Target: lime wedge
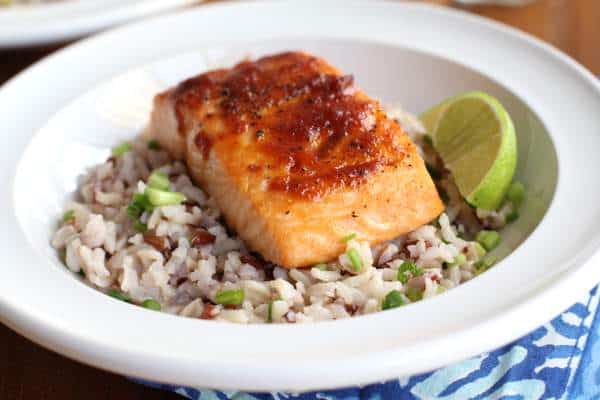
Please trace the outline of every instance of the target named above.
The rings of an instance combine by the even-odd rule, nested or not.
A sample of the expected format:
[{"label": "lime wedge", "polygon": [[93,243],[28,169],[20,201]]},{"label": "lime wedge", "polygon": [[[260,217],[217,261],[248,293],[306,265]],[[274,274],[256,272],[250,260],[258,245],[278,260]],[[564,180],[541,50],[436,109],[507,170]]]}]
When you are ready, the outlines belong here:
[{"label": "lime wedge", "polygon": [[517,161],[517,146],[514,126],[509,115],[499,101],[491,96],[481,92],[470,92],[450,98],[422,114],[421,119],[432,139],[433,145],[447,168],[452,174],[460,193],[472,206],[493,211],[499,207],[513,178]]}]

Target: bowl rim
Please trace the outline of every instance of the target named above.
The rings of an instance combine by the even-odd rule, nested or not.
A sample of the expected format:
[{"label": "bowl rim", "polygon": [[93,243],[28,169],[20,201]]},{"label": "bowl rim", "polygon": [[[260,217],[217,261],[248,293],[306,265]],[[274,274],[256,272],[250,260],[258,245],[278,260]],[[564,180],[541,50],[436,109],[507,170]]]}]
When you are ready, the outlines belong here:
[{"label": "bowl rim", "polygon": [[[597,282],[599,275],[593,268],[600,239],[597,233],[583,249],[550,276],[495,308],[496,312],[486,317],[462,321],[446,332],[415,333],[404,343],[398,343],[396,338],[377,336],[382,340],[374,345],[366,345],[361,341],[374,335],[365,326],[392,328],[397,325],[398,310],[341,321],[321,323],[309,326],[233,326],[185,319],[132,308],[111,299],[89,301],[107,315],[119,316],[125,326],[139,323],[145,326],[171,324],[187,331],[200,329],[208,338],[243,336],[265,343],[279,336],[299,338],[305,336],[295,349],[288,352],[263,354],[252,351],[230,360],[219,359],[217,354],[199,354],[191,350],[187,353],[166,347],[160,349],[142,348],[152,341],[126,332],[122,339],[88,331],[61,315],[43,313],[49,309],[33,309],[33,303],[19,303],[28,292],[19,293],[0,280],[0,319],[10,327],[40,344],[80,361],[117,372],[164,382],[244,390],[273,390],[286,389],[298,391],[362,384],[406,374],[421,372],[497,347],[525,334],[567,307]],[[531,37],[507,27],[465,13],[419,4],[354,1],[343,2],[347,12],[357,15],[368,7],[374,15],[395,14],[463,25],[463,37],[473,31],[494,37],[496,41],[512,41],[509,47],[539,52],[537,64],[567,70],[576,81],[569,88],[600,102],[600,85],[590,73],[567,56]],[[209,19],[220,13],[239,14],[239,3],[210,5],[170,16],[163,16],[104,33],[59,51],[15,77],[0,90],[0,106],[14,111],[25,105],[31,94],[20,97],[19,93],[50,74],[58,74],[61,68],[84,54],[104,48],[115,39],[127,41],[149,29],[178,20]],[[27,132],[27,126],[35,131],[62,105],[98,82],[133,63],[137,65],[154,59],[158,54],[144,47],[142,53],[85,76],[77,87],[55,95],[56,99],[44,112],[28,121],[14,117],[6,117],[10,127]],[[556,122],[540,104],[517,87],[522,81],[485,59],[470,68],[499,81],[529,105],[543,122]],[[291,7],[304,16],[317,2],[309,1],[301,4],[291,2],[253,2],[243,6],[253,7],[255,12],[275,12],[281,15]],[[18,226],[13,213],[0,213],[5,229],[0,233],[11,248],[6,253],[16,256],[26,254],[28,244],[18,235],[11,235],[5,227]],[[5,210],[11,210],[14,203],[13,166],[8,165],[19,158],[19,154],[9,154],[6,147],[2,173],[13,189],[2,194],[0,202]],[[452,291],[441,298],[434,298],[401,311],[414,318],[460,296]],[[357,39],[356,32],[334,32],[320,19],[312,25],[314,37]],[[545,215],[556,215],[573,183],[559,178],[553,202]],[[430,44],[419,50],[457,62],[456,50],[440,47],[436,39],[428,38]],[[531,253],[531,242],[541,242],[543,234],[557,224],[545,217],[526,242]],[[381,35],[388,20],[368,36],[369,40],[406,46],[404,41]],[[492,270],[466,285],[490,288],[491,281],[501,275]],[[330,1],[321,6],[322,15],[337,15],[334,7],[343,1]],[[339,338],[341,342],[333,349],[324,349],[324,339],[318,334]],[[28,137],[16,139],[10,151],[19,150],[27,144]],[[432,349],[461,348],[454,352],[422,351],[424,342]],[[87,296],[84,288],[74,288],[70,294]],[[564,172],[565,161],[558,152],[560,173]],[[12,278],[24,279],[25,275],[12,271]],[[359,333],[360,337],[348,338],[347,332]],[[509,332],[502,328],[515,323]],[[525,71],[534,67],[523,65]],[[308,351],[313,344],[317,350]]]},{"label": "bowl rim", "polygon": [[198,0],[130,0],[126,2],[119,0],[69,0],[55,3],[49,3],[8,7],[0,7],[0,47],[10,48],[15,47],[42,45],[64,41],[119,23],[138,17],[145,16],[195,3]]}]

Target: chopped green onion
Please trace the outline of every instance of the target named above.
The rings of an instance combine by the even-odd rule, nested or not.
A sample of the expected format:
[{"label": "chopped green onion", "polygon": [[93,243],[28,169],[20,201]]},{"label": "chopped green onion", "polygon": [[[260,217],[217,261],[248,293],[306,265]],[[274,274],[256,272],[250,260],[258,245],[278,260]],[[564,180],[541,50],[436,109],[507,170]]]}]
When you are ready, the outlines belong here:
[{"label": "chopped green onion", "polygon": [[501,241],[501,237],[499,233],[495,231],[491,230],[481,230],[476,236],[476,241],[483,246],[485,250],[490,251],[497,247]]},{"label": "chopped green onion", "polygon": [[75,214],[74,210],[69,210],[65,212],[62,217],[63,222],[67,222],[72,220],[75,218]]},{"label": "chopped green onion", "polygon": [[131,202],[128,206],[126,211],[128,216],[134,219],[135,219],[139,218],[142,214],[144,210],[143,208],[139,207],[139,205],[133,202]]},{"label": "chopped green onion", "polygon": [[267,310],[267,317],[266,322],[268,323],[272,323],[272,315],[273,301],[271,301],[268,303]]},{"label": "chopped green onion", "polygon": [[454,262],[460,265],[461,264],[465,263],[466,261],[467,260],[465,255],[464,254],[460,254],[455,258]]},{"label": "chopped green onion", "polygon": [[[136,195],[139,195],[139,193],[135,193],[133,199],[129,204],[126,211],[128,216],[134,219],[136,219],[140,217],[146,209],[144,202],[145,201],[139,200],[141,199],[136,199]],[[144,195],[143,199],[147,200]]]},{"label": "chopped green onion", "polygon": [[397,278],[401,283],[406,284],[409,279],[407,272],[411,273],[411,277],[415,277],[419,276],[423,273],[422,269],[417,266],[414,262],[410,261],[404,261],[400,266],[398,272]]},{"label": "chopped green onion", "polygon": [[442,286],[438,286],[436,290],[436,293],[439,294],[443,293],[447,290],[446,287]]},{"label": "chopped green onion", "polygon": [[319,263],[315,265],[314,268],[316,268],[322,271],[326,271],[328,269],[328,265],[324,263]]},{"label": "chopped green onion", "polygon": [[523,184],[519,182],[513,182],[508,189],[506,197],[514,206],[515,209],[519,207],[522,203],[525,198],[525,188]]},{"label": "chopped green onion", "polygon": [[464,264],[467,260],[465,255],[461,253],[454,259],[452,263],[449,264],[449,267],[460,266],[458,265]]},{"label": "chopped green onion", "polygon": [[132,150],[132,147],[130,143],[126,142],[112,148],[112,155],[115,157],[121,156],[123,154]]},{"label": "chopped green onion", "polygon": [[439,179],[441,176],[440,172],[432,165],[431,164],[426,162],[425,166],[431,178],[435,179]]},{"label": "chopped green onion", "polygon": [[152,207],[149,200],[147,196],[143,193],[142,193],[137,192],[133,194],[133,201],[137,202],[142,205],[145,209],[152,208]]},{"label": "chopped green onion", "polygon": [[518,211],[513,211],[507,215],[505,219],[506,223],[511,223],[519,219],[520,215]]},{"label": "chopped green onion", "polygon": [[240,305],[244,300],[244,289],[238,289],[236,290],[229,290],[221,291],[217,293],[215,299],[217,304],[228,305]]},{"label": "chopped green onion", "polygon": [[343,242],[349,242],[349,241],[354,239],[358,236],[357,235],[356,233],[352,233],[342,238]]},{"label": "chopped green onion", "polygon": [[403,272],[399,270],[398,273],[397,278],[402,284],[406,284],[408,281],[408,277],[405,272]]},{"label": "chopped green onion", "polygon": [[140,232],[144,232],[147,230],[147,226],[136,220],[144,213],[144,211],[150,212],[154,209],[148,198],[145,194],[139,193],[134,193],[132,200],[128,206],[126,211],[128,216],[135,220],[134,224],[134,228]]},{"label": "chopped green onion", "polygon": [[477,261],[474,265],[475,268],[478,274],[483,272],[488,269],[495,264],[497,258],[493,257],[487,257],[487,258]]},{"label": "chopped green onion", "polygon": [[157,189],[150,187],[146,187],[145,194],[148,198],[151,205],[156,206],[176,205],[182,203],[186,198],[182,193],[176,192],[171,192]]},{"label": "chopped green onion", "polygon": [[153,299],[146,299],[148,300],[144,300],[141,305],[145,308],[152,310],[159,311],[161,310],[161,306],[160,303]]},{"label": "chopped green onion", "polygon": [[[135,218],[139,217],[144,211],[151,212],[154,208],[150,202],[149,198],[143,193],[134,193],[132,199],[130,206],[133,205],[139,212],[138,216],[136,217],[131,216]],[[128,212],[129,215],[129,209]]]},{"label": "chopped green onion", "polygon": [[138,232],[143,233],[145,233],[148,229],[147,225],[138,220],[136,220],[133,225],[134,229]]},{"label": "chopped green onion", "polygon": [[399,307],[403,305],[404,305],[404,300],[400,292],[396,290],[391,290],[385,297],[382,304],[382,309],[385,310]]},{"label": "chopped green onion", "polygon": [[428,134],[427,134],[423,136],[423,139],[424,143],[428,145],[433,147],[433,141],[432,137]]},{"label": "chopped green onion", "polygon": [[357,272],[359,272],[362,268],[362,261],[358,252],[355,248],[352,248],[348,250],[346,254],[350,261],[352,265],[353,270]]},{"label": "chopped green onion", "polygon": [[119,300],[126,302],[131,302],[131,301],[130,297],[122,293],[115,289],[111,289],[106,293],[110,296]]},{"label": "chopped green onion", "polygon": [[152,150],[158,151],[159,150],[162,148],[159,142],[155,140],[150,140],[148,143],[148,148]]},{"label": "chopped green onion", "polygon": [[148,177],[148,186],[155,189],[168,191],[170,187],[169,177],[164,172],[160,171],[155,171]]},{"label": "chopped green onion", "polygon": [[421,291],[418,289],[413,287],[409,287],[406,291],[406,296],[413,302],[415,302],[421,300],[423,295]]},{"label": "chopped green onion", "polygon": [[475,249],[479,257],[482,257],[486,255],[487,253],[486,249],[479,243],[478,242],[474,242]]}]

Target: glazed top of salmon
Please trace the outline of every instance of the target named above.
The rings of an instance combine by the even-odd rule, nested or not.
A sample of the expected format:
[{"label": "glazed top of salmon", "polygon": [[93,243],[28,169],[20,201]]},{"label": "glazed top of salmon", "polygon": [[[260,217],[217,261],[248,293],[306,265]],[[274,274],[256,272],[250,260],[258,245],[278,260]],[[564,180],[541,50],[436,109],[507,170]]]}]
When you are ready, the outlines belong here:
[{"label": "glazed top of salmon", "polygon": [[[354,86],[353,77],[341,73],[322,59],[300,52],[288,52],[258,59],[254,62],[243,62],[230,69],[215,70],[184,81],[173,90],[166,93],[174,103],[179,133],[193,132],[195,145],[206,154],[218,141],[219,149],[244,147],[248,157],[245,166],[249,174],[256,174],[265,179],[267,191],[281,192],[307,200],[317,200],[338,189],[355,188],[365,182],[369,175],[386,168],[398,168],[405,155],[414,151],[397,122],[386,117],[379,103],[371,99]],[[202,108],[202,117],[194,120],[187,116],[196,112]],[[203,125],[211,125],[211,129],[203,129]]]}]

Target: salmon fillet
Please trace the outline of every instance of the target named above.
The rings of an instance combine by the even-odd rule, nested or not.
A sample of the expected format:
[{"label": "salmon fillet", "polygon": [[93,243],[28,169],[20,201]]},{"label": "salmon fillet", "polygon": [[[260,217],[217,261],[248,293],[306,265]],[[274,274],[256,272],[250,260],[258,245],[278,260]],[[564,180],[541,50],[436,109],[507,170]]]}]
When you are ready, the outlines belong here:
[{"label": "salmon fillet", "polygon": [[352,76],[345,75],[322,59],[302,52],[288,52],[241,63],[230,69],[221,69],[198,75],[156,96],[148,133],[175,157],[184,160],[197,183],[215,199],[227,222],[251,249],[259,253],[267,260],[289,268],[305,266],[331,260],[346,249],[342,237],[355,232],[358,239],[374,244],[394,238],[429,222],[442,212],[443,204],[415,146],[396,121],[387,117],[381,106],[354,85]]}]

